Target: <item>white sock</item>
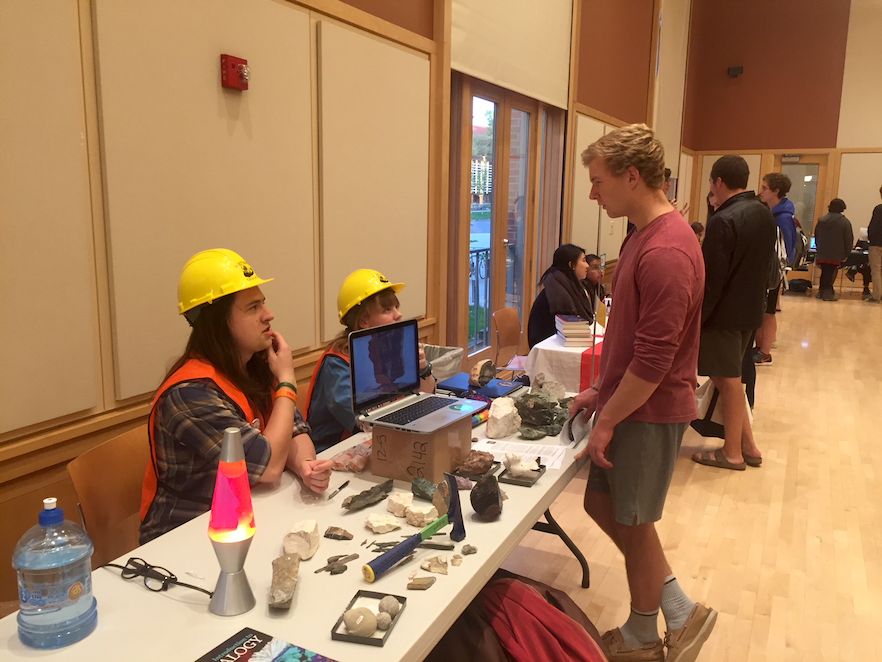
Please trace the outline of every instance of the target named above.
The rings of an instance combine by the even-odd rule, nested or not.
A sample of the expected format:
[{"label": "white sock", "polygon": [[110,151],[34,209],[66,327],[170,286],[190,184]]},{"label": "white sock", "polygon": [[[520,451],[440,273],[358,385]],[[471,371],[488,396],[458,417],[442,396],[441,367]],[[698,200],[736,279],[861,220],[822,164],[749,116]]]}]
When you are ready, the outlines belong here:
[{"label": "white sock", "polygon": [[663,588],[661,603],[661,609],[664,615],[668,632],[672,632],[682,628],[691,613],[695,603],[684,593],[675,576],[671,574],[666,579]]},{"label": "white sock", "polygon": [[660,640],[658,632],[657,622],[658,610],[651,612],[640,612],[632,607],[628,621],[620,628],[625,644],[631,648],[639,648],[646,645],[655,643]]}]

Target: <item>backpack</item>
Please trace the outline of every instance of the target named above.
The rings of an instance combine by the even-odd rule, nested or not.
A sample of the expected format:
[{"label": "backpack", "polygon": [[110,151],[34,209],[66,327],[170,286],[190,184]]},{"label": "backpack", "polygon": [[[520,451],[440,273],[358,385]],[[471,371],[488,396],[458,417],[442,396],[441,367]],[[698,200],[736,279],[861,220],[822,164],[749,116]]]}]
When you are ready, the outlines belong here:
[{"label": "backpack", "polygon": [[786,272],[791,267],[787,255],[786,246],[781,228],[776,227],[777,235],[775,250],[770,267],[770,271],[767,283],[767,289],[770,290],[776,289],[780,284]]},{"label": "backpack", "polygon": [[809,241],[804,232],[798,220],[794,216],[794,222],[796,234],[794,257],[793,262],[788,265],[795,270],[802,270],[806,263],[806,256],[808,251]]},{"label": "backpack", "polygon": [[796,293],[805,293],[812,289],[812,285],[811,281],[804,279],[793,279],[788,282],[788,291]]}]

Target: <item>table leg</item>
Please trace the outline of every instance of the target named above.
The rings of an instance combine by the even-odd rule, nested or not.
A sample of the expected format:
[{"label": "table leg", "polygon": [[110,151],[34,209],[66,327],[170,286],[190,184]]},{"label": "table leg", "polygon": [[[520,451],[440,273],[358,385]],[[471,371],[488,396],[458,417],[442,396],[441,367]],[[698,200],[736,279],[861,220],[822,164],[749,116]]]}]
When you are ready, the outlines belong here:
[{"label": "table leg", "polygon": [[582,580],[581,584],[582,588],[589,588],[590,584],[590,574],[589,567],[585,558],[579,549],[555,520],[554,520],[548,508],[544,514],[547,522],[538,522],[533,525],[533,530],[556,535],[560,537],[564,543],[574,555],[579,562],[582,568]]}]

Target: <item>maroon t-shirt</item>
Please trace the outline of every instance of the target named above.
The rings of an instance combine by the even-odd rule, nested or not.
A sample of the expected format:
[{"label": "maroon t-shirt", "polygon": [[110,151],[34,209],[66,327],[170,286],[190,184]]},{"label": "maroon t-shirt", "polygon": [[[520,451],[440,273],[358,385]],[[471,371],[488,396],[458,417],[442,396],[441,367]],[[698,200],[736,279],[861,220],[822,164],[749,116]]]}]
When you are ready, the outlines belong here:
[{"label": "maroon t-shirt", "polygon": [[642,230],[630,233],[623,244],[613,278],[613,302],[601,360],[601,386],[598,401],[598,412],[602,410],[628,370],[640,378],[660,385],[647,401],[625,419],[655,423],[679,423],[693,421],[697,416],[695,397],[702,304],[705,272],[701,248],[691,228],[675,209],[657,218]]}]

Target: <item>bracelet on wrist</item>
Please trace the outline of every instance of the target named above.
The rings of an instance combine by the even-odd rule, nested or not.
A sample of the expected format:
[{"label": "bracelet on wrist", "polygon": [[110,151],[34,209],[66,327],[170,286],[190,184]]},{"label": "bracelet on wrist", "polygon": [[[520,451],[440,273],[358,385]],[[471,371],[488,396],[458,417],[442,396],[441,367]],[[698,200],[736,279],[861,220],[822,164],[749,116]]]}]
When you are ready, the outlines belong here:
[{"label": "bracelet on wrist", "polygon": [[283,382],[278,383],[274,389],[278,392],[280,388],[286,387],[290,389],[296,394],[297,393],[297,389],[295,385],[289,382]]},{"label": "bracelet on wrist", "polygon": [[427,362],[426,366],[419,374],[420,379],[428,379],[432,374],[432,364],[429,362]]},{"label": "bracelet on wrist", "polygon": [[279,390],[275,392],[274,400],[282,397],[287,398],[293,401],[296,406],[297,398],[297,394],[289,390]]},{"label": "bracelet on wrist", "polygon": [[598,393],[600,392],[600,389],[595,385],[591,385],[590,388],[591,389]]}]

